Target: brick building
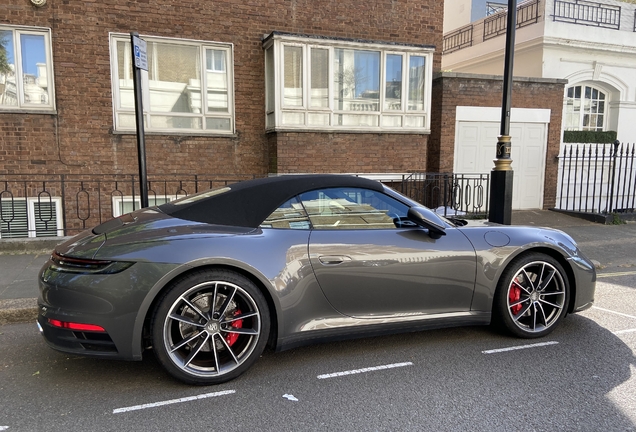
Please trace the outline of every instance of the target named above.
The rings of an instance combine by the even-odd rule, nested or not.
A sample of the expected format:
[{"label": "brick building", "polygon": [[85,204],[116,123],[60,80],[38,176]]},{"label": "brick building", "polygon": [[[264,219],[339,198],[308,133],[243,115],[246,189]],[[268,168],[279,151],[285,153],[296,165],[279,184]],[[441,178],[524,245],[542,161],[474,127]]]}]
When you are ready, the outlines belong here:
[{"label": "brick building", "polygon": [[[276,173],[371,173],[381,175],[447,169],[446,154],[431,147],[431,131],[441,120],[433,118],[433,75],[441,66],[443,2],[428,0],[379,0],[363,4],[353,0],[292,0],[195,2],[191,0],[123,1],[5,0],[0,11],[0,196],[2,200],[1,237],[10,237],[9,231],[41,235],[70,234],[132,209],[139,201],[136,175],[138,171],[131,64],[130,31],[137,31],[147,43],[149,72],[143,74],[147,164],[151,205],[227,181]],[[434,146],[444,145],[438,130]],[[455,103],[447,98],[442,106],[451,107]]]}]

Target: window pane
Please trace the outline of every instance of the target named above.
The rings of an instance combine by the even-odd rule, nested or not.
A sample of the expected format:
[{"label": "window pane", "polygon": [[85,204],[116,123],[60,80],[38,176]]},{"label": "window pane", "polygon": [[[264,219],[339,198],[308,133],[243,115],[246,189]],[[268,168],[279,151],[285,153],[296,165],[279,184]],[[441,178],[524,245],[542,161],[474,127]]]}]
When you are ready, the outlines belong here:
[{"label": "window pane", "polygon": [[118,108],[131,109],[135,109],[134,100],[133,76],[132,67],[130,41],[117,41],[116,46],[119,83],[119,104]]},{"label": "window pane", "polygon": [[264,228],[300,229],[309,229],[310,227],[309,220],[303,207],[295,197],[283,203],[283,204],[264,220],[260,227]]},{"label": "window pane", "polygon": [[311,125],[328,126],[329,124],[330,118],[330,114],[326,113],[308,113],[308,124]]},{"label": "window pane", "polygon": [[302,91],[303,84],[302,81],[302,47],[288,46],[284,46],[284,106],[303,106]]},{"label": "window pane", "polygon": [[314,191],[305,193],[300,196],[302,202],[308,213],[310,221],[315,229],[396,229],[395,219],[405,218],[408,210],[407,206],[379,192],[364,189],[352,188],[335,188]]},{"label": "window pane", "polygon": [[228,96],[227,74],[225,65],[227,52],[224,50],[218,50],[206,49],[206,68],[207,90],[207,107],[208,112],[228,112],[229,103]]},{"label": "window pane", "polygon": [[367,115],[347,114],[338,114],[334,116],[336,125],[341,126],[354,126],[358,127],[365,126],[370,126],[377,127],[379,124],[379,116],[371,114]]},{"label": "window pane", "polygon": [[202,129],[202,119],[198,117],[168,116],[159,116],[151,115],[150,124],[150,128],[155,129],[195,129],[199,130]]},{"label": "window pane", "polygon": [[0,31],[0,105],[7,106],[16,106],[18,103],[16,81],[13,31]]},{"label": "window pane", "polygon": [[28,104],[49,104],[48,95],[48,87],[45,39],[43,35],[39,35],[21,34],[20,41],[22,61],[23,90],[24,102]]},{"label": "window pane", "polygon": [[334,49],[334,94],[335,110],[342,111],[379,111],[380,73],[380,52],[345,49]]},{"label": "window pane", "polygon": [[[265,55],[265,66],[266,88],[266,109],[268,113],[273,111],[275,108],[275,95],[274,91],[275,87],[275,77],[274,50],[273,46],[266,50]],[[269,123],[268,126],[272,126]]]},{"label": "window pane", "polygon": [[386,85],[385,94],[385,104],[384,108],[387,110],[401,110],[402,108],[401,100],[402,90],[402,64],[403,56],[391,54],[386,56],[385,87]]},{"label": "window pane", "polygon": [[210,130],[214,130],[231,131],[231,124],[230,119],[226,118],[206,118],[206,129]]},{"label": "window pane", "polygon": [[411,56],[409,63],[409,78],[408,101],[408,110],[424,110],[424,106],[425,98],[424,100],[425,78],[425,57],[419,56]]},{"label": "window pane", "polygon": [[199,48],[194,46],[152,42],[148,42],[148,65],[150,112],[201,113],[201,93]]},{"label": "window pane", "polygon": [[328,62],[329,53],[327,49],[321,49],[311,48],[311,80],[310,107],[328,107],[328,84],[329,60]]}]

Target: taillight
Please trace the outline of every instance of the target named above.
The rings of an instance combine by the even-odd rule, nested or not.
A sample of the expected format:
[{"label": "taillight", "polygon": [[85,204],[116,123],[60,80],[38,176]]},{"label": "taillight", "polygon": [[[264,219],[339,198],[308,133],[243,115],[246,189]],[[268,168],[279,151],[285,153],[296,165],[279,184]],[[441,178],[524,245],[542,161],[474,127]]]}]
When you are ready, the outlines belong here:
[{"label": "taillight", "polygon": [[106,274],[111,274],[121,272],[134,264],[135,263],[122,261],[100,260],[77,258],[64,256],[54,251],[51,257],[53,264],[50,269],[57,271],[72,273],[83,273]]},{"label": "taillight", "polygon": [[55,327],[77,331],[81,331],[106,332],[104,328],[97,325],[68,322],[52,319],[48,318],[48,323]]}]

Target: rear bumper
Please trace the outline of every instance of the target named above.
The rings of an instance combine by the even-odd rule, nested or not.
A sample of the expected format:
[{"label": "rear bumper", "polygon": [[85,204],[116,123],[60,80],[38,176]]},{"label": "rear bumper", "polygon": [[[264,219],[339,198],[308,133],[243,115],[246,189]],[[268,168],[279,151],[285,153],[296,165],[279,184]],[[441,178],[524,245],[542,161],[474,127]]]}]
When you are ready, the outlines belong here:
[{"label": "rear bumper", "polygon": [[[80,355],[128,360],[141,360],[143,323],[146,317],[144,313],[140,312],[141,306],[152,288],[174,265],[136,263],[124,271],[114,274],[85,274],[56,271],[49,260],[39,273],[38,321],[43,337],[50,346],[59,351]],[[50,320],[72,323],[89,324],[102,327],[106,332],[82,331],[71,330],[52,325]]]}]

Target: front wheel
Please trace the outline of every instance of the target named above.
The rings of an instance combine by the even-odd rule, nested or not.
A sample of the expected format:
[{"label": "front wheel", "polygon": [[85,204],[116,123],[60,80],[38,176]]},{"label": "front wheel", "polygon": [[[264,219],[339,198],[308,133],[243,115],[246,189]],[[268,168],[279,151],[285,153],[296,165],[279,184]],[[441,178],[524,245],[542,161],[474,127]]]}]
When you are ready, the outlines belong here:
[{"label": "front wheel", "polygon": [[493,317],[494,321],[516,336],[524,338],[537,338],[549,334],[566,314],[569,297],[569,282],[562,266],[553,258],[547,255],[539,253],[533,253],[515,259],[502,274],[495,295],[493,311]]},{"label": "front wheel", "polygon": [[240,375],[252,365],[263,351],[269,332],[270,321],[267,303],[261,292],[250,280],[239,274],[224,270],[211,270],[191,274],[174,285],[159,302],[152,321],[152,333],[154,350],[159,361],[172,376],[186,383],[201,385],[224,383]]}]

